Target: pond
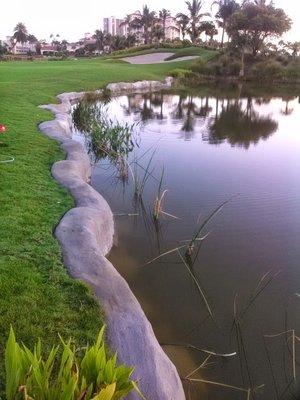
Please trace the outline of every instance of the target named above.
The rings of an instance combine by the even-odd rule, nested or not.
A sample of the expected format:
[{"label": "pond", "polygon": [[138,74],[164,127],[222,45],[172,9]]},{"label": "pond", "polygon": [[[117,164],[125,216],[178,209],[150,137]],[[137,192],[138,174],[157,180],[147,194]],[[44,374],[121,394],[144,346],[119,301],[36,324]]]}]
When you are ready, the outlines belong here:
[{"label": "pond", "polygon": [[[300,344],[297,338],[300,333],[300,135],[299,127],[300,111],[299,97],[294,94],[268,94],[239,87],[232,91],[221,88],[207,89],[197,92],[134,94],[114,98],[104,107],[111,119],[132,128],[132,141],[124,162],[119,163],[104,155],[95,162],[91,183],[107,200],[115,215],[116,227],[116,241],[109,258],[131,287],[152,325],[159,341],[176,366],[184,381],[187,397],[194,400],[243,399],[292,399],[300,393],[294,377],[299,377]],[[137,184],[142,192],[140,196],[134,195]],[[157,218],[152,217],[156,203]]]}]

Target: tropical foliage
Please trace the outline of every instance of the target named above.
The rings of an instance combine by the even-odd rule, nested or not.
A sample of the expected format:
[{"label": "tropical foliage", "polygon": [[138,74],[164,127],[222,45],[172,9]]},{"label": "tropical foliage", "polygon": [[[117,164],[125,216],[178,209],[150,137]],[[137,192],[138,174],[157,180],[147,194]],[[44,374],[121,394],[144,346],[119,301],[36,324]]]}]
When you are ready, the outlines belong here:
[{"label": "tropical foliage", "polygon": [[110,356],[107,352],[104,342],[104,328],[102,328],[95,343],[83,349],[76,349],[71,340],[65,342],[61,337],[61,344],[51,349],[49,353],[45,355],[41,341],[38,341],[33,350],[17,342],[13,329],[11,329],[6,348],[5,355],[6,383],[6,400],[13,400],[117,400],[121,399],[133,390],[139,391],[135,382],[129,378],[134,370],[123,365],[117,366],[117,355]]}]

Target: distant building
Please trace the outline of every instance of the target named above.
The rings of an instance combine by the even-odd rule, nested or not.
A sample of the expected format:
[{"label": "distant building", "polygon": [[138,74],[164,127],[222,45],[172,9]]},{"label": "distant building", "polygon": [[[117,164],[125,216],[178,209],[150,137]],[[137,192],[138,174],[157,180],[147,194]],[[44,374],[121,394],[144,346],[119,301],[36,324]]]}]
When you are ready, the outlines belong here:
[{"label": "distant building", "polygon": [[180,38],[180,28],[177,21],[174,17],[171,16],[166,19],[166,23],[165,30],[166,39],[170,40],[174,40]]},{"label": "distant building", "polygon": [[[121,23],[122,33],[120,34],[127,36],[131,34],[135,36],[137,40],[137,44],[141,44],[144,43],[144,27],[138,28],[134,28],[127,23],[125,23],[125,20],[117,20],[113,18],[104,18],[104,32],[112,33],[115,26],[117,26],[117,21],[122,21]],[[175,18],[171,16],[166,19],[165,30],[166,39],[170,40],[174,40],[180,37],[180,28]],[[128,15],[130,23],[136,19],[139,19],[141,15],[140,11],[136,11],[133,13]],[[162,22],[157,22],[158,25],[162,26]]]},{"label": "distant building", "polygon": [[12,54],[17,55],[26,55],[29,53],[36,53],[36,43],[26,42],[23,43],[17,42],[16,43],[12,36],[7,36],[5,41],[4,42],[7,46],[8,49]]},{"label": "distant building", "polygon": [[108,33],[114,36],[119,35],[117,36],[122,36],[126,35],[126,29],[124,24],[124,20],[116,18],[117,17],[111,16],[113,17],[105,18],[103,20],[103,31],[104,33]]},{"label": "distant building", "polygon": [[42,44],[41,49],[40,51],[42,56],[52,56],[58,53],[57,46],[55,46],[51,44],[48,44],[44,43],[46,44]]}]

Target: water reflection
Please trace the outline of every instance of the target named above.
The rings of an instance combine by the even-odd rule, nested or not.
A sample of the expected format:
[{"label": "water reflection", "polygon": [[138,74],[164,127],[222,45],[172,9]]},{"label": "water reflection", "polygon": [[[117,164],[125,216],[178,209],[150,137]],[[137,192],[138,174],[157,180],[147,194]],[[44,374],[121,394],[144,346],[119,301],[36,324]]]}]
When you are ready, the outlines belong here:
[{"label": "water reflection", "polygon": [[[233,94],[223,88],[217,91],[139,94],[116,98],[108,105],[110,115],[130,124],[140,122],[140,145],[128,154],[128,163],[132,165],[135,152],[143,173],[154,150],[153,175],[157,179],[149,179],[141,200],[134,197],[134,184],[130,173],[126,183],[110,178],[117,167],[106,159],[95,165],[91,183],[108,201],[115,214],[119,242],[110,255],[110,259],[125,278],[139,300],[159,339],[183,376],[231,385],[244,391],[185,381],[187,397],[196,400],[238,400],[247,398],[247,389],[251,388],[250,399],[255,400],[294,399],[300,394],[299,381],[290,383],[293,373],[291,356],[292,342],[289,335],[265,339],[264,335],[273,335],[294,329],[300,337],[299,298],[293,294],[299,292],[300,272],[299,268],[300,252],[299,244],[300,218],[299,190],[300,168],[298,122],[300,107],[296,96],[281,94],[275,97],[261,91],[257,96],[253,91],[238,87]],[[177,254],[173,252],[149,265],[148,261],[172,249],[185,245],[193,236],[200,223],[221,203],[236,193],[240,193],[216,217],[203,235],[208,234],[195,261],[185,258],[185,263],[192,266],[189,271]],[[153,221],[153,207],[162,166],[165,172],[163,189],[168,189],[163,209],[180,218],[162,218],[158,221]],[[208,354],[186,347],[187,344],[219,354],[238,353],[232,357],[211,357],[205,362]],[[213,320],[190,275],[198,279],[214,316]],[[300,369],[297,363],[297,373],[299,377]]]},{"label": "water reflection", "polygon": [[221,141],[227,140],[232,146],[244,147],[245,149],[249,148],[251,144],[257,144],[261,140],[265,140],[277,130],[278,124],[275,120],[267,116],[261,116],[254,109],[253,99],[247,98],[246,107],[243,109],[243,104],[239,101],[227,101],[226,107],[222,108],[221,112],[215,119],[212,125],[210,126],[208,139],[210,144],[217,144]]},{"label": "water reflection", "polygon": [[[278,130],[278,123],[272,114],[265,112],[273,97],[265,96],[255,97],[250,95],[244,96],[241,85],[234,96],[219,96],[214,98],[207,95],[181,93],[175,96],[168,93],[132,94],[127,97],[126,103],[121,105],[125,116],[135,116],[135,119],[141,121],[145,126],[150,125],[152,121],[158,121],[161,125],[165,124],[180,125],[180,130],[173,129],[178,132],[180,138],[188,141],[193,139],[196,134],[201,133],[202,139],[210,144],[219,144],[226,141],[231,145],[248,149],[251,145],[255,145],[261,140],[266,140]],[[289,105],[297,97],[290,95],[286,95],[281,98],[283,105],[280,110],[281,115],[292,115],[294,108]]]}]

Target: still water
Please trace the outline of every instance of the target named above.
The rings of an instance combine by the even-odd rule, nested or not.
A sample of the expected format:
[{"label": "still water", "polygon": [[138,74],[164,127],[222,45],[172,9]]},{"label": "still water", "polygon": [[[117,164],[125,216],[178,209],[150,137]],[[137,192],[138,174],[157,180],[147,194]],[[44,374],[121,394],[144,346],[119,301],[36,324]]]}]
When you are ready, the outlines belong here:
[{"label": "still water", "polygon": [[[138,94],[114,98],[106,107],[111,118],[123,123],[134,124],[134,148],[128,156],[128,175],[122,178],[114,162],[104,157],[95,164],[91,183],[107,200],[115,214],[116,228],[116,242],[109,258],[128,282],[152,324],[159,341],[177,367],[185,385],[187,397],[194,400],[283,399],[300,398],[300,387],[292,380],[295,374],[300,380],[300,344],[296,337],[300,332],[300,178],[300,104],[297,95],[258,95],[246,93],[240,89],[229,95],[226,90],[210,91],[206,89],[205,94],[171,93]],[[176,250],[149,264],[147,262],[164,253],[188,243],[207,216],[221,204],[231,199],[206,226],[201,235],[206,240],[196,243],[190,272]],[[160,217],[156,224],[152,217],[153,208],[163,170],[162,191],[166,190]],[[141,201],[135,198],[133,177],[143,179],[146,168],[149,172]],[[205,351],[221,354],[236,354],[229,357],[215,356]],[[191,273],[197,281],[202,293],[196,285]],[[184,259],[184,247],[181,252]]]}]

